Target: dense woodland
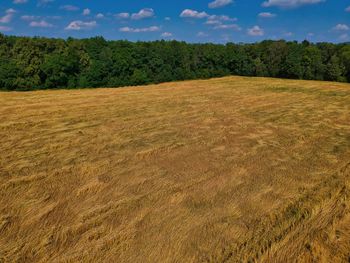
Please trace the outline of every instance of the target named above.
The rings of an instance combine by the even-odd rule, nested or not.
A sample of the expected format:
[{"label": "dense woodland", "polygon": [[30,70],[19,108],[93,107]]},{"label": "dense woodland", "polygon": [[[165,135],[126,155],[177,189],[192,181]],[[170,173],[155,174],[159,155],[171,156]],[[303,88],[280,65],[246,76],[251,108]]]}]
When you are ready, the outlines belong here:
[{"label": "dense woodland", "polygon": [[350,44],[313,43],[307,42],[266,41],[252,44],[239,44],[229,43],[225,45],[213,44],[192,44],[175,41],[136,42],[122,41],[108,41],[101,37],[96,37],[88,39],[56,39],[7,36],[0,34],[0,89],[7,90],[24,90],[66,88],[103,87],[115,87],[165,82],[179,80],[217,77],[229,75],[257,76],[338,81],[350,82]]}]

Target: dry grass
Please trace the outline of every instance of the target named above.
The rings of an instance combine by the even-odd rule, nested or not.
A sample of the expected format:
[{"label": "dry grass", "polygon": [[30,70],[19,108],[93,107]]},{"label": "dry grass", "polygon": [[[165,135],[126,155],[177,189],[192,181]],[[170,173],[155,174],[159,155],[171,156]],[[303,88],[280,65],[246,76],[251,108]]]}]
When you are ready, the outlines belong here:
[{"label": "dry grass", "polygon": [[261,78],[229,77],[202,81],[190,81],[142,87],[115,89],[44,91],[22,93],[0,93],[0,262],[296,262],[348,262],[350,258],[350,85],[324,82],[295,81]]}]

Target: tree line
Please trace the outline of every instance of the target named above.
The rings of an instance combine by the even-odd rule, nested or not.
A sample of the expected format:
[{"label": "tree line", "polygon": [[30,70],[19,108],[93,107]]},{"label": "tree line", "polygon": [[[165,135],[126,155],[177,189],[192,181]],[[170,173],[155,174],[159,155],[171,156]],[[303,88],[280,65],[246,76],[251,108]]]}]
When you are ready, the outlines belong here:
[{"label": "tree line", "polygon": [[251,44],[242,44],[228,43],[224,45],[218,44],[192,44],[184,42],[174,41],[132,42],[122,40],[118,41],[108,41],[101,37],[97,37],[86,39],[53,39],[38,37],[27,37],[7,36],[0,33],[0,90],[25,90],[67,88],[104,87],[115,87],[146,84],[189,79],[198,79],[231,75],[277,77],[295,79],[322,80],[350,82],[350,43],[341,44],[300,42],[274,41],[269,40]]}]

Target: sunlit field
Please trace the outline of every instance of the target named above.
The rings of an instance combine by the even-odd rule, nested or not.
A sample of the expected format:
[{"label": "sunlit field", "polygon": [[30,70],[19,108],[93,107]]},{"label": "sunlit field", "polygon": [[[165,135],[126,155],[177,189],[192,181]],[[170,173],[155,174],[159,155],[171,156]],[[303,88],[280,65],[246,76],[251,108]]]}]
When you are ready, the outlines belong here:
[{"label": "sunlit field", "polygon": [[261,78],[227,77],[217,79],[168,83],[157,85],[111,89],[60,90],[0,93],[0,262],[338,262],[348,262],[350,258],[350,84]]}]

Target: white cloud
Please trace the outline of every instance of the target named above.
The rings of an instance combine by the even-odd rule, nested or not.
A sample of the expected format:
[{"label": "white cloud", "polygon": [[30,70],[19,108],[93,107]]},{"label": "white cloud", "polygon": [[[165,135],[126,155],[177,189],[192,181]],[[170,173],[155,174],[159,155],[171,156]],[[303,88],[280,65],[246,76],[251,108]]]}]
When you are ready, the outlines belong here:
[{"label": "white cloud", "polygon": [[0,23],[7,23],[11,22],[12,19],[14,15],[15,12],[16,14],[16,10],[15,10],[11,8],[9,9],[8,9],[5,11],[5,15],[2,17],[0,17]]},{"label": "white cloud", "polygon": [[180,15],[180,17],[187,18],[194,18],[198,19],[205,18],[209,16],[206,12],[202,11],[204,12],[199,12],[195,10],[187,9],[185,9],[185,11],[184,9]]},{"label": "white cloud", "polygon": [[61,16],[44,16],[46,17],[39,16],[27,15],[23,15],[22,14],[21,19],[25,21],[29,21],[38,20],[43,18],[50,19],[58,20],[62,18]]},{"label": "white cloud", "polygon": [[204,24],[206,25],[213,26],[213,29],[218,30],[227,30],[232,29],[238,31],[242,30],[241,29],[237,24],[225,24],[222,22],[230,22],[235,21],[238,19],[236,18],[230,18],[229,16],[223,15],[210,15],[207,19],[207,20]]},{"label": "white cloud", "polygon": [[285,35],[283,36],[290,37],[294,35],[292,32],[287,32],[283,34]]},{"label": "white cloud", "polygon": [[256,25],[254,26],[253,27],[248,29],[247,33],[249,34],[247,35],[254,36],[263,36],[264,34],[264,30],[258,26]]},{"label": "white cloud", "polygon": [[143,8],[145,9],[141,9],[138,13],[134,13],[131,15],[131,19],[137,20],[147,18],[153,17],[154,15],[154,10],[151,8]]},{"label": "white cloud", "polygon": [[229,16],[225,15],[210,15],[205,23],[207,25],[220,25],[224,24],[222,23],[223,21],[227,22],[229,21],[234,22],[232,21],[237,21],[237,18],[230,18]]},{"label": "white cloud", "polygon": [[130,16],[130,14],[125,12],[117,14],[114,16],[119,19],[128,19]]},{"label": "white cloud", "polygon": [[17,12],[17,11],[12,8],[8,9],[6,11],[7,14],[13,14]]},{"label": "white cloud", "polygon": [[29,0],[13,0],[13,3],[16,4],[23,4],[27,2]]},{"label": "white cloud", "polygon": [[201,31],[197,33],[197,37],[206,37],[210,36],[206,33]]},{"label": "white cloud", "polygon": [[220,25],[223,23],[221,21],[215,20],[208,20],[204,23],[207,25]]},{"label": "white cloud", "polygon": [[172,37],[173,35],[173,34],[169,32],[165,32],[160,35],[163,37]]},{"label": "white cloud", "polygon": [[85,16],[90,15],[91,11],[91,10],[87,8],[85,9],[84,9],[82,14]]},{"label": "white cloud", "polygon": [[268,12],[261,12],[263,13],[259,13],[258,16],[262,18],[272,18],[276,17],[276,14],[275,14]]},{"label": "white cloud", "polygon": [[345,10],[346,12],[350,12],[350,6],[348,6]]},{"label": "white cloud", "polygon": [[234,0],[216,0],[208,4],[208,7],[211,8],[218,8],[226,6],[234,2],[232,1]]},{"label": "white cloud", "polygon": [[170,21],[172,19],[169,17],[165,17],[164,20],[166,21]]},{"label": "white cloud", "polygon": [[97,25],[96,21],[85,22],[78,20],[74,21],[73,21],[64,29],[69,30],[74,30],[78,31],[79,30],[90,29],[96,27]]},{"label": "white cloud", "polygon": [[11,31],[13,29],[10,27],[4,26],[0,26],[0,31],[5,32]]},{"label": "white cloud", "polygon": [[71,5],[64,5],[59,8],[67,11],[78,11],[79,9],[79,7]]},{"label": "white cloud", "polygon": [[238,31],[242,30],[241,29],[237,24],[220,24],[222,25],[218,25],[213,28],[216,29],[221,30],[232,29]]},{"label": "white cloud", "polygon": [[98,13],[96,16],[96,18],[100,19],[104,18],[104,15],[102,13]]},{"label": "white cloud", "polygon": [[348,31],[350,29],[349,26],[348,26],[345,24],[337,24],[334,28],[333,26],[333,30],[338,31]]},{"label": "white cloud", "polygon": [[237,21],[237,18],[230,18],[229,16],[225,15],[210,15],[208,18],[208,20],[212,20],[225,21]]},{"label": "white cloud", "polygon": [[34,21],[30,22],[29,26],[31,27],[35,27],[48,28],[53,27],[53,25],[49,23],[44,20],[40,20],[42,21]]},{"label": "white cloud", "polygon": [[298,7],[304,5],[317,4],[321,2],[323,2],[326,0],[268,0],[264,2],[263,2],[262,6],[267,7],[275,6],[283,8],[291,8]]},{"label": "white cloud", "polygon": [[31,21],[37,19],[41,18],[39,17],[41,16],[34,16],[28,15],[24,15],[20,17],[22,18],[20,19],[27,21]]},{"label": "white cloud", "polygon": [[149,27],[143,28],[139,28],[123,27],[118,30],[121,32],[123,32],[137,33],[146,32],[155,32],[160,30],[160,27],[156,26],[151,26]]}]

